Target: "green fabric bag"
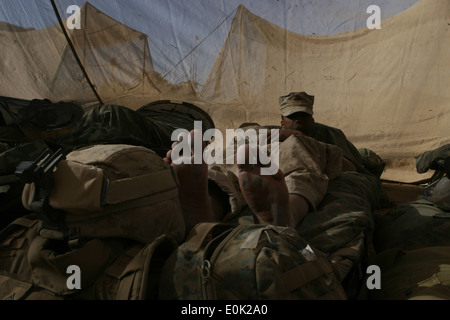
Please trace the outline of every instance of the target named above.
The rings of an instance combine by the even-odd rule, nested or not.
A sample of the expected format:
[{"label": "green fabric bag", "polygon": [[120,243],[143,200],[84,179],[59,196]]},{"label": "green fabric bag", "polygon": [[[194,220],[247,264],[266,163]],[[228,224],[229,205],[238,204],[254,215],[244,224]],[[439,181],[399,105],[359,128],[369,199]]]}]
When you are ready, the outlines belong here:
[{"label": "green fabric bag", "polygon": [[220,223],[201,223],[192,230],[186,242],[180,246],[167,261],[162,272],[159,298],[165,300],[282,300],[313,300],[317,299],[342,300],[348,299],[330,263],[324,255],[307,244],[294,229],[266,225],[235,225]]}]

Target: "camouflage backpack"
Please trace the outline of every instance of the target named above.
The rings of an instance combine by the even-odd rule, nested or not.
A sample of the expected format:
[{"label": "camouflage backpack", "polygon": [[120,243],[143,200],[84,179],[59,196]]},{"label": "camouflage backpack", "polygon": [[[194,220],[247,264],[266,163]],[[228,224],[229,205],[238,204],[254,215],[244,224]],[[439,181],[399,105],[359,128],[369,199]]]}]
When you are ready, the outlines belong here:
[{"label": "camouflage backpack", "polygon": [[[90,240],[77,249],[71,249],[67,247],[67,241],[61,240],[49,239],[39,235],[42,225],[42,221],[32,214],[16,220],[0,232],[0,300],[151,300],[157,298],[160,273],[161,267],[166,259],[177,247],[176,240],[163,234],[147,244],[120,238],[98,239]],[[73,271],[73,267],[79,268],[79,284],[74,277],[78,275]]]},{"label": "camouflage backpack", "polygon": [[309,246],[293,229],[273,226],[251,225],[233,225],[221,223],[201,223],[192,230],[186,241],[169,257],[164,266],[160,283],[159,298],[165,300],[272,300],[308,299],[347,300],[346,295],[330,263],[323,254]]},{"label": "camouflage backpack", "polygon": [[[18,218],[0,233],[0,295],[6,299],[30,299],[55,298],[90,299],[145,299],[155,292],[156,277],[164,260],[185,237],[185,225],[178,197],[177,180],[170,167],[153,151],[144,147],[112,144],[91,146],[74,151],[65,156],[59,152],[44,154],[36,161],[21,163],[16,172],[27,183],[23,191],[23,203],[33,214],[32,218]],[[67,270],[72,265],[81,269],[81,290],[74,290],[67,285]]]},{"label": "camouflage backpack", "polygon": [[[25,207],[39,214],[45,223],[40,234],[59,239],[64,237],[74,241],[97,238],[124,238],[146,243],[163,234],[171,235],[179,242],[185,238],[185,224],[178,198],[177,178],[171,168],[152,150],[141,146],[121,145],[94,145],[71,152],[65,159],[58,162],[50,179],[39,178],[39,183],[34,182],[26,184],[22,198]],[[24,169],[22,175],[29,176]],[[32,165],[31,171],[38,171]],[[53,162],[51,157],[47,162]]]}]

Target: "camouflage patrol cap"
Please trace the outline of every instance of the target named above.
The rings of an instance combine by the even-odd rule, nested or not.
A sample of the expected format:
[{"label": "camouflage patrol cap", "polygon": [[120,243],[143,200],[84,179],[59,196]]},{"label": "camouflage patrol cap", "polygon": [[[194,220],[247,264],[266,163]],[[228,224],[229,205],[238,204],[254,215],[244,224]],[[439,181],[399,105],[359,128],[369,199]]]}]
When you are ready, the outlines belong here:
[{"label": "camouflage patrol cap", "polygon": [[286,117],[295,113],[300,112],[309,113],[307,114],[313,115],[314,96],[309,95],[304,92],[292,92],[287,95],[279,97],[280,110],[281,114]]}]

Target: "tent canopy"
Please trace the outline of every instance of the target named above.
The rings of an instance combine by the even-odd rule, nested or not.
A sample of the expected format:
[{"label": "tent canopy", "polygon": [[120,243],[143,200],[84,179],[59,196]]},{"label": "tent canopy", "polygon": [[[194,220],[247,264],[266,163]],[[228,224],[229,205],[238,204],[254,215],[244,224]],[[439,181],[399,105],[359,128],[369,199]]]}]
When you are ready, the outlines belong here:
[{"label": "tent canopy", "polygon": [[[358,147],[371,149],[388,162],[387,179],[400,180],[416,179],[414,165],[415,157],[422,153],[450,143],[450,77],[450,2],[446,0],[403,0],[394,2],[385,0],[334,1],[204,0],[161,0],[145,1],[93,0],[89,2],[78,0],[1,0],[0,7],[0,95],[25,99],[73,100],[87,107],[100,103],[118,104],[134,109],[156,100],[177,100],[194,104],[208,112],[219,130],[232,129],[247,121],[276,126],[280,123],[278,97],[293,91],[305,91],[317,97],[314,108],[316,121],[342,129],[350,140]],[[381,29],[369,29],[366,24],[372,13],[366,11],[370,5],[378,5],[382,15]],[[80,29],[69,29],[67,24],[75,18],[73,11],[68,10],[71,5],[80,6]],[[66,35],[58,22],[60,16]]]}]

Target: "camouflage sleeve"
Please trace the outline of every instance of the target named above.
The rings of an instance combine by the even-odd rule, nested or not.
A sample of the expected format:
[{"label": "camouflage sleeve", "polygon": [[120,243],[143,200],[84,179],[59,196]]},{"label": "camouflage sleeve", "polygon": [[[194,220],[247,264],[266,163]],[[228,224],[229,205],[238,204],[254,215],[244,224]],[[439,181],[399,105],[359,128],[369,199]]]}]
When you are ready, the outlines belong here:
[{"label": "camouflage sleeve", "polygon": [[337,146],[342,149],[343,156],[349,160],[357,167],[357,171],[361,173],[368,173],[365,169],[363,164],[363,160],[360,153],[356,147],[347,138],[343,131],[337,128],[335,128],[318,123],[316,123],[314,129],[312,137],[320,141],[325,143],[330,144]]},{"label": "camouflage sleeve", "polygon": [[325,195],[327,191],[329,181],[334,179],[342,173],[342,152],[338,147],[321,142],[303,135],[294,135],[280,144],[280,168],[286,178],[286,183],[290,193],[300,195],[306,199],[315,210]]}]

